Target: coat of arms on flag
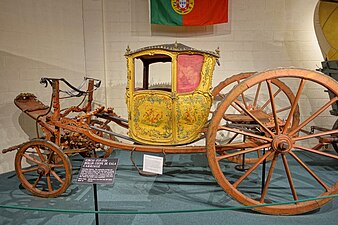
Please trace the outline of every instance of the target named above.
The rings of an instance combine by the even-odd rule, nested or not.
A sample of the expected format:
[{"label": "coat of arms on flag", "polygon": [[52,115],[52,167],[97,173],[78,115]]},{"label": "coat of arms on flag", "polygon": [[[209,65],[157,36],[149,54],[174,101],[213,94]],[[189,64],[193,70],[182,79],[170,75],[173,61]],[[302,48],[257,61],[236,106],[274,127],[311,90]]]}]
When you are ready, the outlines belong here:
[{"label": "coat of arms on flag", "polygon": [[187,14],[191,12],[194,6],[194,0],[171,0],[171,4],[173,9],[178,13],[182,15]]}]

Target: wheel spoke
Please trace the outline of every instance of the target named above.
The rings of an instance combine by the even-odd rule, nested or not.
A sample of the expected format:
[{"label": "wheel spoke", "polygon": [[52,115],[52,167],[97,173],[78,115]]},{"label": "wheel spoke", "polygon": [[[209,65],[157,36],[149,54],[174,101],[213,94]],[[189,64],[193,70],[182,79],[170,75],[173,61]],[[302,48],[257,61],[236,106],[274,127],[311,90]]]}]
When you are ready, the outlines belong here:
[{"label": "wheel spoke", "polygon": [[298,102],[300,98],[301,94],[305,84],[305,80],[303,79],[301,79],[297,92],[297,93],[293,102],[292,103],[291,109],[288,116],[284,126],[284,129],[282,133],[285,134],[288,130],[288,128],[290,124],[294,114],[298,106]]},{"label": "wheel spoke", "polygon": [[295,153],[291,151],[289,152],[292,157],[309,173],[312,177],[326,189],[326,191],[329,191],[330,188],[311,170]]},{"label": "wheel spoke", "polygon": [[218,161],[239,155],[241,155],[252,152],[265,148],[270,147],[271,145],[270,143],[268,144],[263,145],[248,149],[240,151],[239,151],[232,153],[223,155],[216,157]]},{"label": "wheel spoke", "polygon": [[[245,97],[244,92],[243,92],[239,95],[241,95],[242,101],[244,105],[245,108],[249,108],[248,107]],[[237,81],[237,85],[238,84],[241,82]]]},{"label": "wheel spoke", "polygon": [[291,136],[298,132],[300,130],[320,114],[335,102],[338,100],[338,98],[337,96],[333,98],[324,105],[311,116],[304,121],[295,129],[291,131],[289,135]]},{"label": "wheel spoke", "polygon": [[[261,109],[262,111],[269,105],[271,101],[271,97],[262,105],[264,106],[260,107],[260,111]],[[282,90],[280,87],[272,96],[275,97],[279,94]],[[271,82],[270,79],[269,81]]]},{"label": "wheel spoke", "polygon": [[338,129],[334,129],[336,130],[330,130],[318,133],[315,133],[313,134],[307,131],[303,130],[300,130],[303,132],[307,134],[308,134],[308,135],[296,137],[292,139],[294,139],[294,141],[307,140],[305,139],[315,138],[327,135],[338,134]]},{"label": "wheel spoke", "polygon": [[310,152],[323,156],[335,159],[338,159],[338,155],[328,154],[330,153],[323,152],[319,150],[308,148],[302,146],[296,145],[292,146],[296,149],[298,149]]},{"label": "wheel spoke", "polygon": [[239,134],[243,134],[242,135],[258,139],[263,140],[270,142],[272,141],[272,139],[268,137],[264,136],[257,135],[252,133],[243,131],[238,129],[231,128],[224,126],[220,126],[218,130],[224,130]]},{"label": "wheel spoke", "polygon": [[[288,107],[281,108],[277,110],[276,109],[276,113],[280,113],[288,110],[291,109],[291,106],[286,106]],[[271,115],[270,113],[269,115]]]},{"label": "wheel spoke", "polygon": [[248,148],[257,147],[257,144],[256,144],[252,142],[240,142],[238,143],[234,143],[222,145],[216,145],[216,150],[219,154],[220,153],[233,150],[236,149],[243,149]]},{"label": "wheel spoke", "polygon": [[58,176],[56,172],[52,170],[51,169],[51,173],[63,186],[64,182],[60,177],[61,176]]},{"label": "wheel spoke", "polygon": [[64,168],[64,164],[50,164],[50,167],[53,168]]},{"label": "wheel spoke", "polygon": [[259,120],[247,109],[245,107],[244,108],[242,104],[236,100],[234,101],[245,113],[246,114],[249,116],[261,126],[266,132],[270,134],[271,137],[275,136],[274,135],[274,133],[268,128]]},{"label": "wheel spoke", "polygon": [[24,157],[29,160],[36,163],[36,164],[40,164],[43,162],[36,160],[38,159],[35,159],[32,157],[26,154],[23,154]]},{"label": "wheel spoke", "polygon": [[[271,150],[267,152],[266,151],[265,155],[261,156],[263,157],[261,158],[251,167],[236,181],[233,185],[234,188],[238,188],[236,187],[248,176],[263,162],[266,158],[272,154],[272,151]],[[262,145],[261,147],[263,147]]]},{"label": "wheel spoke", "polygon": [[293,197],[294,200],[298,200],[298,198],[295,188],[292,177],[290,170],[285,154],[282,154],[282,158],[285,170],[287,177],[290,187]]},{"label": "wheel spoke", "polygon": [[46,160],[44,156],[42,154],[40,150],[39,146],[35,146],[35,149],[39,156],[42,162],[44,162]]},{"label": "wheel spoke", "polygon": [[38,178],[37,178],[32,186],[34,188],[36,188],[37,184],[38,184],[42,177],[41,173]]},{"label": "wheel spoke", "polygon": [[242,113],[242,110],[237,106],[233,103],[231,103],[231,105],[234,109],[240,113]]},{"label": "wheel spoke", "polygon": [[[277,134],[280,134],[280,130],[279,127],[277,114],[276,112],[275,97],[272,93],[271,80],[268,80],[267,83],[269,94],[271,102],[272,113],[274,118],[275,125],[275,129]],[[279,90],[281,90],[280,88]]]},{"label": "wheel spoke", "polygon": [[261,203],[264,203],[265,198],[268,190],[268,188],[270,184],[271,178],[273,174],[274,169],[278,158],[278,152],[276,152],[275,151],[274,156],[271,163],[269,171],[268,176],[265,183],[264,188],[263,188],[260,200]]},{"label": "wheel spoke", "polygon": [[46,176],[48,189],[51,193],[53,190],[52,186],[51,181],[50,173],[49,172]]},{"label": "wheel spoke", "polygon": [[258,83],[255,96],[253,103],[253,108],[255,109],[257,107],[257,103],[261,87],[261,83],[262,82]]},{"label": "wheel spoke", "polygon": [[23,169],[21,171],[22,173],[26,173],[34,171],[37,171],[38,169],[38,167],[31,167],[33,168]]},{"label": "wheel spoke", "polygon": [[47,161],[47,163],[51,164],[52,158],[53,160],[54,151],[50,151]]}]

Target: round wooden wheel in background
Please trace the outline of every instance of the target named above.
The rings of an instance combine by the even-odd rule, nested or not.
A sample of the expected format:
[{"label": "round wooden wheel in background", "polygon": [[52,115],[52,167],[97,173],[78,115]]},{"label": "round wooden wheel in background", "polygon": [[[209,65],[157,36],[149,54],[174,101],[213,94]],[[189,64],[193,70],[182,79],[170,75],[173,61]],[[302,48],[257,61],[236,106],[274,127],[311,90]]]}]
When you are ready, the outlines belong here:
[{"label": "round wooden wheel in background", "polygon": [[[245,109],[258,115],[264,116],[264,124],[270,127],[274,119],[269,106],[271,100],[268,93],[263,93],[264,89],[264,81],[257,84],[256,88],[253,92],[247,93],[243,92],[238,95],[238,101],[242,102]],[[220,102],[227,98],[227,94],[241,82],[255,74],[255,72],[247,72],[234,75],[221,82],[213,89],[212,94],[214,97],[214,106],[216,109]],[[285,99],[289,103],[282,102],[282,104],[277,106],[277,117],[282,116],[289,110],[289,107],[294,100],[295,96],[289,87],[281,81],[277,79],[272,79],[271,84],[274,98]],[[223,120],[232,119],[232,125],[241,126],[253,132],[258,132],[257,127],[253,121],[245,115],[244,111],[235,106],[235,103],[231,103],[232,111],[228,110],[228,115],[224,115]],[[243,140],[246,137],[237,134],[223,130],[217,133],[219,134],[216,138],[216,143],[221,145],[224,144],[235,144],[239,142],[247,143],[243,145],[248,147],[257,146],[253,139],[247,138],[249,139]],[[262,153],[262,149],[258,149],[256,152],[246,155],[243,160],[242,155],[237,155],[227,159],[239,164],[251,164],[256,162]],[[292,122],[290,126],[294,129],[299,123],[299,108],[296,107]],[[224,155],[238,150],[234,149],[231,151],[221,151],[218,153]]]},{"label": "round wooden wheel in background", "polygon": [[[333,198],[326,198],[312,199],[338,193],[338,173],[337,168],[338,156],[334,150],[323,151],[312,149],[313,143],[318,143],[318,140],[338,134],[338,129],[331,129],[335,119],[329,112],[332,104],[338,100],[338,83],[330,77],[314,71],[299,69],[278,69],[259,73],[243,81],[227,95],[224,101],[220,103],[209,125],[207,136],[207,154],[210,168],[219,185],[230,195],[242,204],[250,206],[258,206],[262,204],[271,204],[267,206],[252,208],[254,210],[269,214],[282,214],[287,215],[300,214],[312,211],[329,202]],[[220,147],[216,142],[218,132],[226,131],[242,137],[243,140],[250,140],[257,144],[251,147],[234,151],[228,154],[221,154],[217,152]],[[248,110],[241,98],[242,94],[248,96],[252,93],[257,93],[258,86],[261,94],[266,93],[270,99],[268,103],[269,111],[273,118],[271,127],[265,121],[267,116]],[[257,161],[246,171],[236,171],[229,158],[258,151],[262,149],[262,154],[257,157]],[[277,79],[290,86],[295,98],[287,100],[274,94],[273,81]],[[242,116],[251,119],[251,123],[255,130],[232,124],[237,122],[236,120],[230,121],[223,118],[232,115],[234,111],[239,111]],[[311,125],[323,126],[324,130],[314,133],[310,133]],[[292,126],[298,106],[301,113],[296,126]],[[309,92],[321,99],[311,103],[308,97]],[[335,97],[330,99],[326,91],[331,90]],[[277,106],[282,106],[285,110],[281,115]],[[287,202],[290,204],[278,204],[281,202]],[[272,160],[266,160],[271,156]]]},{"label": "round wooden wheel in background", "polygon": [[72,169],[70,161],[67,155],[64,154],[57,145],[49,141],[36,139],[26,143],[20,148],[16,154],[15,161],[15,169],[19,180],[22,184],[24,188],[31,192],[34,195],[41,197],[57,197],[66,191],[72,180]]}]

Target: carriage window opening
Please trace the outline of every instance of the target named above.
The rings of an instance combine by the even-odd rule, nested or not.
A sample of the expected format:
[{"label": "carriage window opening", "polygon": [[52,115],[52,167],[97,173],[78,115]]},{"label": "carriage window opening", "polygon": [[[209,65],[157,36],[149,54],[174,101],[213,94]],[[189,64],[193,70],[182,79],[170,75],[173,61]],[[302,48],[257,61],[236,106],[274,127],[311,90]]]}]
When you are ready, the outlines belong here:
[{"label": "carriage window opening", "polygon": [[139,90],[143,89],[143,64],[141,60],[139,59],[135,59],[134,64],[135,83],[135,90]]},{"label": "carriage window opening", "polygon": [[201,73],[203,62],[204,59],[202,55],[191,55],[183,54],[178,56],[177,61],[177,92],[180,93],[191,92],[195,90],[198,86],[200,82],[201,77]]},{"label": "carriage window opening", "polygon": [[156,55],[146,58],[141,59],[136,57],[134,64],[135,73],[135,90],[156,90],[171,91],[171,58],[167,56],[163,55]]},{"label": "carriage window opening", "polygon": [[155,63],[150,65],[149,72],[149,89],[157,90],[170,91],[171,91],[171,62],[161,62],[159,63]]}]

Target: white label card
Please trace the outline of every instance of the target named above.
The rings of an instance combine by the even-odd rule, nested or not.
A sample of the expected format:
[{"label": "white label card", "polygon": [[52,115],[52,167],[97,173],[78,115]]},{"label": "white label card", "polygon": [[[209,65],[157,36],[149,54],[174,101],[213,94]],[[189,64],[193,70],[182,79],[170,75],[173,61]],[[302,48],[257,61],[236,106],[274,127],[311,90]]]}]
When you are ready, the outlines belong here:
[{"label": "white label card", "polygon": [[157,174],[162,174],[163,172],[163,157],[154,156],[145,154],[143,160],[143,171],[148,172],[154,173]]}]

